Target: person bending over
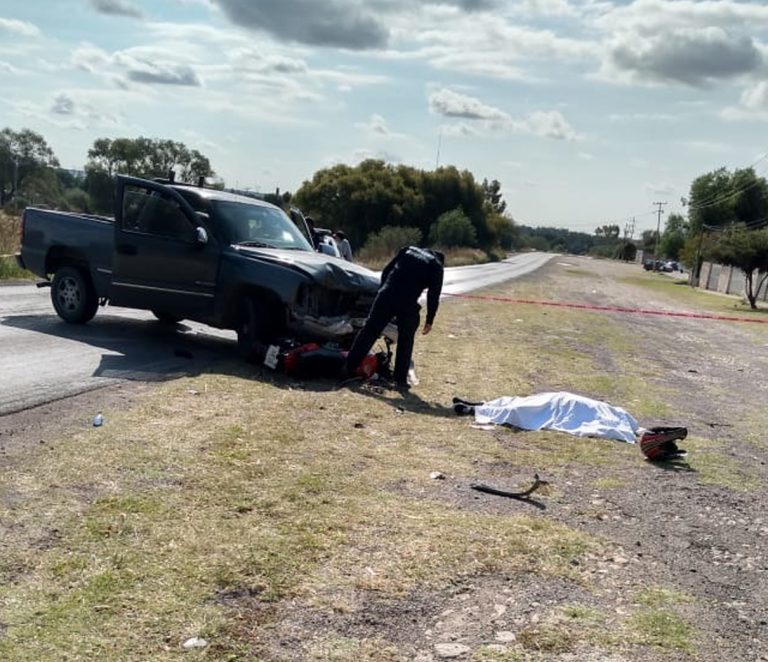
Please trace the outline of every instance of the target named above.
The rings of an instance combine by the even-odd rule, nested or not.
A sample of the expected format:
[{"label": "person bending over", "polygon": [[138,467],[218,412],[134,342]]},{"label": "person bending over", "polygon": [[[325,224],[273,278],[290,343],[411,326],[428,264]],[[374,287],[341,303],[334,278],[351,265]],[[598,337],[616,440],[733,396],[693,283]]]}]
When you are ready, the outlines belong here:
[{"label": "person bending over", "polygon": [[428,334],[431,330],[438,307],[443,280],[444,264],[444,255],[440,252],[412,246],[401,249],[382,271],[381,284],[365,325],[356,336],[347,358],[346,369],[348,374],[353,374],[389,322],[396,317],[398,336],[394,373],[395,385],[402,388],[408,388],[407,377],[413,350],[415,334],[420,322],[418,299],[427,288],[427,313],[422,335]]}]

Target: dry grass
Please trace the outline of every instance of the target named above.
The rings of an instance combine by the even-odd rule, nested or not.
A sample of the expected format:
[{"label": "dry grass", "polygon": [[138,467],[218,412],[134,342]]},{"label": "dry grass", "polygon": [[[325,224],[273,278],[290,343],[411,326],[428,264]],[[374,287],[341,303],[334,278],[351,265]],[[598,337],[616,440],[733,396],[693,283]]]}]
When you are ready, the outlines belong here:
[{"label": "dry grass", "polygon": [[9,279],[25,279],[35,277],[31,273],[21,269],[16,265],[15,258],[11,256],[19,250],[19,218],[0,211],[0,280]]},{"label": "dry grass", "polygon": [[[583,581],[577,560],[602,554],[601,542],[542,515],[484,514],[445,500],[444,482],[429,479],[435,469],[461,479],[476,476],[479,467],[510,460],[509,438],[470,428],[447,407],[453,394],[474,398],[542,390],[572,390],[612,401],[639,415],[664,410],[660,394],[644,387],[634,350],[618,322],[582,311],[509,306],[459,299],[441,309],[436,332],[418,340],[416,361],[424,381],[410,397],[366,388],[337,391],[253,375],[251,368],[228,366],[228,375],[207,374],[162,385],[140,404],[127,412],[104,412],[107,424],[48,441],[38,452],[0,475],[0,658],[8,661],[79,659],[119,660],[176,659],[186,638],[202,635],[213,644],[198,655],[207,659],[250,659],[274,634],[278,609],[288,604],[340,613],[356,609],[361,594],[398,598],[419,590],[440,590],[474,575],[518,573]],[[516,443],[514,459],[519,466],[599,465],[614,461],[642,463],[634,448],[542,433]],[[585,607],[574,607],[522,636],[524,650],[570,651],[583,641],[610,645],[602,615]],[[307,632],[304,641],[306,660],[400,659],[394,644]],[[689,650],[692,631],[668,609],[653,605],[631,623],[638,641],[672,650]],[[541,296],[546,285],[526,280],[512,288],[530,298]],[[233,596],[252,601],[247,614],[231,607]],[[603,379],[607,361],[624,379]]]},{"label": "dry grass", "polygon": [[19,225],[20,221],[18,217],[9,215],[4,212],[0,211],[0,256],[5,255],[10,255],[19,250]]}]

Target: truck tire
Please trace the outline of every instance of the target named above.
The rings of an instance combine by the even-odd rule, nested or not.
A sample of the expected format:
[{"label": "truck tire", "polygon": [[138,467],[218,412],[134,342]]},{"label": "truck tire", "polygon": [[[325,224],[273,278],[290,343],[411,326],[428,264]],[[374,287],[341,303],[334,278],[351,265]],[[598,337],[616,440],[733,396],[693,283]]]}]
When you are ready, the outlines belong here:
[{"label": "truck tire", "polygon": [[157,310],[152,310],[151,312],[160,323],[170,325],[177,324],[183,320],[183,318],[179,316],[161,311]]},{"label": "truck tire", "polygon": [[270,330],[272,325],[269,320],[267,307],[253,297],[247,296],[241,300],[236,332],[237,336],[238,350],[242,358],[249,362],[255,363],[263,361],[268,345],[272,339]]},{"label": "truck tire", "polygon": [[51,297],[53,305],[57,313],[65,322],[75,324],[82,324],[91,320],[96,313],[98,306],[98,298],[89,277],[80,270],[74,267],[62,267],[55,272],[51,288]]}]

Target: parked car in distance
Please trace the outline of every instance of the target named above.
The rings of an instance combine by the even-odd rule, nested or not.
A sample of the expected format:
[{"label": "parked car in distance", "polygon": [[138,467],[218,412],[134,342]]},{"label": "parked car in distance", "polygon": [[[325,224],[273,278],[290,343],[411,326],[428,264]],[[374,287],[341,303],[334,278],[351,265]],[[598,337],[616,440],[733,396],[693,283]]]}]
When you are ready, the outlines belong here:
[{"label": "parked car in distance", "polygon": [[679,262],[672,260],[657,260],[649,259],[644,261],[643,268],[648,271],[674,272],[678,271],[682,272],[683,270]]}]

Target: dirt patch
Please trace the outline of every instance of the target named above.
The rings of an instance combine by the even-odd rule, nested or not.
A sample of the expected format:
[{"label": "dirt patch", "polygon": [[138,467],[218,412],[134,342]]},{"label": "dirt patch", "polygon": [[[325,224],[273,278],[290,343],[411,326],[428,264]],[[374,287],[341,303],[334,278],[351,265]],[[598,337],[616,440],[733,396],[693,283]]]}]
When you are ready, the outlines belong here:
[{"label": "dirt patch", "polygon": [[140,396],[152,388],[151,384],[136,382],[127,382],[97,389],[4,416],[0,416],[0,469],[12,462],[15,457],[28,454],[35,449],[50,444],[52,439],[59,438],[75,430],[91,426],[93,417],[101,411],[114,410],[118,411],[130,408]]}]

